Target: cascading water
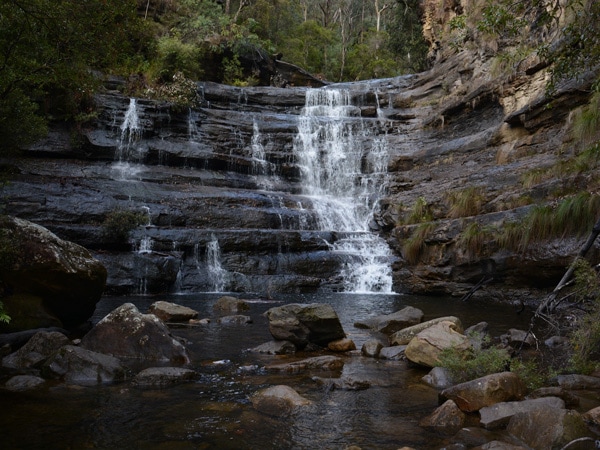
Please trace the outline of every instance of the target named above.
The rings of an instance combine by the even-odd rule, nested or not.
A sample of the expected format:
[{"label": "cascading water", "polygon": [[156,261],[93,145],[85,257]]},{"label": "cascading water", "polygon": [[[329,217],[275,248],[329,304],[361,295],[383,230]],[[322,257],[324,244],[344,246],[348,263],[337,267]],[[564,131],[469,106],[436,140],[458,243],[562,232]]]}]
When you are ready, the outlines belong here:
[{"label": "cascading water", "polygon": [[120,133],[117,145],[116,163],[113,166],[118,179],[125,180],[135,178],[139,171],[136,167],[132,166],[130,162],[133,159],[139,159],[139,150],[137,146],[142,134],[142,129],[140,125],[137,103],[136,98],[131,98],[120,127]]},{"label": "cascading water", "polygon": [[221,258],[219,242],[217,238],[213,235],[211,239],[207,244],[206,251],[206,256],[207,272],[209,280],[213,292],[224,292],[226,289],[228,272],[221,266]]},{"label": "cascading water", "polygon": [[320,229],[337,231],[341,237],[332,246],[332,250],[346,256],[347,260],[341,272],[346,292],[373,292],[392,293],[392,282],[390,262],[392,254],[385,241],[370,231],[368,225],[374,210],[385,186],[388,154],[384,140],[372,138],[360,115],[360,109],[351,104],[348,89],[307,89],[305,106],[299,119],[298,134],[294,144],[294,150],[302,176],[303,193],[311,198]]}]

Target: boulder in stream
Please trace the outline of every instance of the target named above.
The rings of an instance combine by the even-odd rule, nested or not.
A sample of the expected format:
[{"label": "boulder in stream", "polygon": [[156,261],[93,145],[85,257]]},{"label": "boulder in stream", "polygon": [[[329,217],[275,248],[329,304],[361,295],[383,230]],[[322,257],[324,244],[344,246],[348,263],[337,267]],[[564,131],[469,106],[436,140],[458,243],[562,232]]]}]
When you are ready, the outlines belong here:
[{"label": "boulder in stream", "polygon": [[278,355],[285,354],[292,354],[296,352],[296,348],[294,344],[289,341],[278,341],[272,340],[249,350],[250,352],[268,354]]},{"label": "boulder in stream", "polygon": [[42,366],[42,373],[46,378],[58,379],[75,384],[90,385],[117,381],[125,378],[125,370],[118,359],[112,356],[92,351],[72,345],[68,345],[63,347],[53,354]]},{"label": "boulder in stream", "polygon": [[519,377],[515,374],[511,372],[501,372],[482,377],[452,386],[442,391],[439,396],[443,399],[450,399],[454,400],[461,410],[467,412],[472,412],[480,410],[481,408],[502,402],[522,399],[526,392],[526,387]]},{"label": "boulder in stream", "polygon": [[447,316],[434,319],[411,326],[400,330],[394,333],[390,337],[390,345],[406,345],[420,332],[442,321],[448,321],[454,324],[454,330],[461,333],[463,329],[461,321],[457,317],[451,316]]},{"label": "boulder in stream", "polygon": [[176,323],[187,322],[198,317],[199,313],[191,308],[165,301],[156,301],[149,308],[148,312],[155,315],[160,319],[168,323]]},{"label": "boulder in stream", "polygon": [[451,400],[447,400],[430,415],[422,419],[418,424],[422,427],[431,430],[441,434],[452,435],[462,428],[465,422],[466,416],[458,407],[455,402]]},{"label": "boulder in stream", "polygon": [[277,385],[258,391],[250,397],[251,402],[254,408],[259,411],[266,414],[276,416],[285,416],[291,414],[298,408],[310,405],[312,402],[302,396],[291,387],[283,385]]},{"label": "boulder in stream", "polygon": [[369,329],[388,335],[390,335],[400,330],[419,323],[423,320],[424,314],[420,309],[408,306],[401,310],[388,315],[379,315],[374,317],[370,317],[360,321],[355,322],[354,325],[357,328]]},{"label": "boulder in stream", "polygon": [[213,308],[216,312],[226,314],[236,314],[250,309],[248,304],[246,301],[230,296],[221,296],[214,305]]},{"label": "boulder in stream", "polygon": [[420,332],[409,342],[405,350],[406,357],[412,362],[429,367],[434,367],[439,364],[439,355],[445,349],[450,348],[454,348],[458,351],[466,351],[472,347],[468,338],[456,330],[456,326],[453,322],[447,321],[443,321],[431,326]]},{"label": "boulder in stream", "polygon": [[[553,408],[540,408],[529,411],[523,412],[514,415],[510,420],[507,427],[507,431],[512,435],[527,444],[530,448],[539,449],[559,449],[566,448],[566,445],[575,440],[581,438],[590,438],[591,441],[594,435],[587,427],[581,414],[572,410]],[[585,447],[569,447],[572,448],[583,448]],[[592,448],[591,445],[585,448]]]},{"label": "boulder in stream", "polygon": [[330,342],[346,337],[337,314],[329,304],[290,304],[272,308],[265,313],[269,321],[269,329],[274,339],[290,341],[300,348],[305,348],[310,342],[324,347]]},{"label": "boulder in stream", "polygon": [[2,365],[5,367],[20,369],[25,369],[33,367],[41,363],[63,346],[70,344],[70,340],[63,334],[59,332],[54,332],[40,331],[33,336],[25,345],[15,352],[7,356],[2,359]]},{"label": "boulder in stream", "polygon": [[162,388],[196,379],[198,374],[194,370],[177,367],[150,367],[139,372],[134,378],[133,383],[139,387],[154,388]]},{"label": "boulder in stream", "polygon": [[312,370],[322,370],[326,371],[341,370],[344,365],[344,360],[339,357],[331,355],[325,355],[305,359],[288,363],[274,364],[267,365],[265,368],[270,371],[293,373],[297,373]]},{"label": "boulder in stream", "polygon": [[176,338],[172,336],[167,326],[153,314],[141,314],[135,305],[129,303],[125,303],[107,315],[88,333],[82,338],[81,346],[86,349],[122,358],[169,362],[177,364],[187,364],[190,360],[186,348]]}]

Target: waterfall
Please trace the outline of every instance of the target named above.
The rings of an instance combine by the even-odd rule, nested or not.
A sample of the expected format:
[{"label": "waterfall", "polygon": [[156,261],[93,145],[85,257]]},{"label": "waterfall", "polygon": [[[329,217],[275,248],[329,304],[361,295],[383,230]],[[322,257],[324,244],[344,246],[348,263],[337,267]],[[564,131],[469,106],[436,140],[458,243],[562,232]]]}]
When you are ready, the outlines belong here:
[{"label": "waterfall", "polygon": [[346,261],[340,274],[343,278],[344,290],[348,292],[392,292],[392,283],[390,262],[392,253],[385,241],[370,231],[368,226],[386,183],[387,161],[388,155],[385,140],[374,139],[365,123],[360,118],[360,109],[350,103],[350,91],[343,89],[308,89],[306,95],[305,106],[299,119],[298,133],[294,143],[294,150],[301,173],[303,193],[310,198],[318,218],[318,225],[321,230],[338,231],[340,237],[332,246],[332,250],[344,256]]},{"label": "waterfall", "polygon": [[124,119],[120,127],[121,132],[118,147],[118,157],[119,161],[128,161],[131,157],[132,150],[135,149],[135,143],[138,142],[141,136],[141,130],[137,106],[137,102],[135,98],[131,98],[130,101],[129,106],[125,114]]},{"label": "waterfall", "polygon": [[224,292],[227,284],[227,280],[228,272],[221,266],[221,256],[219,242],[217,238],[213,235],[211,239],[207,244],[206,251],[206,262],[209,281],[213,292]]},{"label": "waterfall", "polygon": [[131,166],[130,161],[135,158],[139,160],[140,154],[137,144],[141,138],[142,134],[138,111],[137,102],[135,98],[130,98],[129,106],[124,116],[123,121],[120,126],[120,133],[117,145],[117,152],[115,158],[118,161],[112,166],[116,173],[116,178],[120,180],[130,180],[136,178],[140,170],[139,167]]}]

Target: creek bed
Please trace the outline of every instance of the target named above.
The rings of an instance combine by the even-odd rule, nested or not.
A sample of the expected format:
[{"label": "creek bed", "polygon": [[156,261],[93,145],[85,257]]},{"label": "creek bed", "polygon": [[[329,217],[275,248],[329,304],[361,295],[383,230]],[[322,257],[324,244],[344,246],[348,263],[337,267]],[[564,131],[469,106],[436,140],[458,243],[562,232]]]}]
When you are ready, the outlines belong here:
[{"label": "creek bed", "polygon": [[[96,322],[121,303],[132,302],[144,313],[153,301],[164,300],[191,307],[212,320],[207,326],[173,328],[173,334],[185,338],[192,360],[190,367],[201,373],[198,381],[162,389],[140,389],[126,382],[105,386],[83,387],[50,382],[42,389],[21,393],[0,390],[1,407],[0,420],[3,448],[57,448],[184,449],[341,449],[355,444],[364,449],[394,449],[409,445],[418,449],[437,448],[443,443],[440,437],[419,427],[418,422],[438,405],[437,391],[423,384],[419,379],[428,372],[403,361],[388,361],[358,356],[343,356],[346,361],[343,372],[314,372],[295,374],[268,373],[261,369],[265,364],[285,361],[289,357],[261,355],[245,351],[271,339],[264,313],[269,308],[287,303],[330,303],[336,311],[348,336],[354,340],[358,349],[371,336],[368,331],[354,328],[353,323],[368,316],[391,313],[409,305],[423,309],[426,320],[445,315],[456,315],[466,327],[484,320],[488,322],[492,336],[498,336],[510,328],[527,328],[530,316],[516,313],[511,307],[437,297],[433,298],[398,295],[340,294],[278,295],[272,300],[235,295],[248,300],[253,323],[248,325],[219,325],[212,306],[221,293],[152,297],[104,297],[92,318]],[[287,384],[314,403],[291,416],[282,418],[264,415],[254,410],[248,397],[259,389],[278,384]],[[332,390],[316,383],[311,377],[336,378],[341,376],[370,381],[370,388],[363,390]],[[306,353],[293,356],[299,358],[315,355]]]}]

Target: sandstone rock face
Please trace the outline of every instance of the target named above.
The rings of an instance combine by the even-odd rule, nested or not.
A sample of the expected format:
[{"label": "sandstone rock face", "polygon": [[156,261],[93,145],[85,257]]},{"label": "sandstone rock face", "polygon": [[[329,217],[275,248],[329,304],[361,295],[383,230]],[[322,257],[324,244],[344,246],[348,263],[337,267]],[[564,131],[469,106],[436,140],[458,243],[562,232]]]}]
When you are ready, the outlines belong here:
[{"label": "sandstone rock face", "polygon": [[345,334],[337,315],[331,306],[324,304],[290,304],[269,309],[266,313],[269,323],[269,329],[274,339],[290,341],[300,348],[304,347],[309,343],[325,346],[332,341],[345,338]]},{"label": "sandstone rock face", "polygon": [[[0,331],[16,331],[47,326],[55,326],[74,327],[88,320],[104,290],[107,274],[105,267],[85,249],[79,245],[59,238],[48,230],[28,221],[4,215],[0,220],[0,235],[7,252],[0,268],[0,281],[8,295],[2,298],[6,310],[13,320],[8,324],[0,324]],[[49,318],[54,318],[54,322],[49,324]]]},{"label": "sandstone rock face", "polygon": [[196,319],[198,316],[198,312],[190,308],[165,301],[159,301],[152,304],[149,308],[149,313],[156,315],[157,317],[165,322],[187,322],[192,319]]},{"label": "sandstone rock face", "polygon": [[88,385],[118,381],[125,378],[125,369],[117,358],[85,349],[85,348],[69,345],[61,348],[48,359],[42,367],[42,374],[49,378],[61,379],[70,383]]},{"label": "sandstone rock face", "polygon": [[107,315],[88,333],[84,336],[81,342],[81,347],[97,352],[117,357],[155,361],[167,361],[179,364],[189,363],[189,357],[184,346],[172,336],[168,328],[162,321],[152,314],[141,314],[133,304],[125,303]]},{"label": "sandstone rock face", "polygon": [[278,385],[261,390],[252,395],[250,399],[254,408],[259,411],[266,414],[276,416],[285,416],[291,414],[298,408],[310,405],[311,401],[303,397],[290,387],[283,385]]},{"label": "sandstone rock face", "polygon": [[393,345],[406,345],[419,333],[427,328],[443,321],[447,321],[454,324],[454,330],[461,333],[463,329],[461,321],[457,317],[451,316],[447,316],[434,319],[415,325],[403,329],[396,332],[390,336],[390,343]]},{"label": "sandstone rock face", "polygon": [[419,323],[422,321],[424,314],[420,309],[408,306],[401,310],[391,314],[371,317],[355,323],[354,326],[358,328],[364,328],[371,329],[375,331],[390,335],[400,330]]},{"label": "sandstone rock face", "polygon": [[440,395],[442,398],[454,400],[455,402],[462,411],[469,412],[477,411],[486,406],[490,406],[497,403],[515,400],[520,400],[525,394],[526,390],[525,386],[518,376],[511,372],[503,372],[501,373],[493,374],[453,386],[442,391]]},{"label": "sandstone rock face", "polygon": [[420,332],[409,342],[405,350],[406,357],[411,361],[415,363],[430,367],[435,367],[439,362],[438,358],[442,350],[449,348],[455,348],[459,351],[465,351],[471,348],[471,344],[465,336],[455,330],[455,326],[452,322],[446,321],[443,321],[431,326]]}]

